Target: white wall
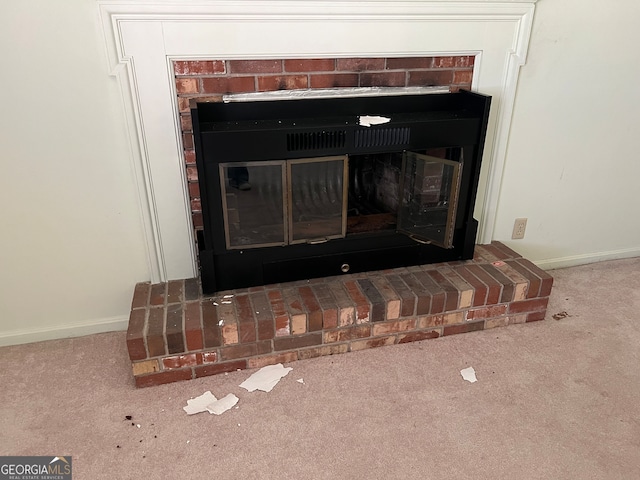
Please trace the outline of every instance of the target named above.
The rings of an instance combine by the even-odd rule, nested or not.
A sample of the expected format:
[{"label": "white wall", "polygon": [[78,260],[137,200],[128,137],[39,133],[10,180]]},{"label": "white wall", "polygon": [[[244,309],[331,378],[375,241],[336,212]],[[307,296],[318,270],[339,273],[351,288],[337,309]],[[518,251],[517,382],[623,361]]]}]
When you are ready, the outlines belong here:
[{"label": "white wall", "polygon": [[41,0],[0,3],[0,174],[0,345],[125,328],[133,288],[136,282],[149,278],[137,199],[117,84],[107,73],[102,35],[94,2],[89,0],[67,0],[61,3]]},{"label": "white wall", "polygon": [[[134,178],[117,84],[108,74],[97,9],[94,0],[23,0],[19,2],[0,2],[0,106],[0,345],[125,328],[133,285],[150,277]],[[640,77],[635,44],[640,44],[640,34],[635,27],[640,11],[635,0],[617,0],[615,7],[597,1],[539,0],[528,62],[521,74],[494,237],[542,265],[553,266],[640,254],[640,202],[636,197],[640,169],[636,139],[640,105],[636,81]],[[514,217],[529,217],[525,240],[509,241]]]},{"label": "white wall", "polygon": [[[537,5],[527,64],[521,69],[494,238],[505,242],[520,253],[547,268],[585,263],[602,259],[640,255],[640,90],[637,84],[640,77],[640,30],[636,27],[640,17],[640,3],[636,0],[609,2],[574,0],[540,0]],[[513,223],[516,217],[528,217],[525,240],[510,241]]]}]

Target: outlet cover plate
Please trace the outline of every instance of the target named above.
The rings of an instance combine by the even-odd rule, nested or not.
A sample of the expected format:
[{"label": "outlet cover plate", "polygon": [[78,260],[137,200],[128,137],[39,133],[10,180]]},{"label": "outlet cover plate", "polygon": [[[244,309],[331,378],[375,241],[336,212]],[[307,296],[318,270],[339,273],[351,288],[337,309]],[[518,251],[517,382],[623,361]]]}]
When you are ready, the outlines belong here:
[{"label": "outlet cover plate", "polygon": [[526,226],[527,222],[527,218],[516,218],[514,224],[512,235],[511,239],[523,239],[525,234]]}]

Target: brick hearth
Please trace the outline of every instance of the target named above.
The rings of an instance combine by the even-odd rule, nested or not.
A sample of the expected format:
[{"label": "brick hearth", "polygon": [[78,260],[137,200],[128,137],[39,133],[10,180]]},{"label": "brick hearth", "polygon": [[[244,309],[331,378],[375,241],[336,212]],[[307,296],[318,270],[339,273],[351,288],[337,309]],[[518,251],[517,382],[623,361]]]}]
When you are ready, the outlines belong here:
[{"label": "brick hearth", "polygon": [[489,245],[478,245],[473,260],[346,275],[221,292],[211,296],[202,296],[197,278],[156,284],[142,283],[135,286],[127,336],[127,344],[136,385],[143,387],[202,377],[237,370],[377,347],[423,340],[544,319],[553,281],[552,277],[501,243],[495,242]]}]

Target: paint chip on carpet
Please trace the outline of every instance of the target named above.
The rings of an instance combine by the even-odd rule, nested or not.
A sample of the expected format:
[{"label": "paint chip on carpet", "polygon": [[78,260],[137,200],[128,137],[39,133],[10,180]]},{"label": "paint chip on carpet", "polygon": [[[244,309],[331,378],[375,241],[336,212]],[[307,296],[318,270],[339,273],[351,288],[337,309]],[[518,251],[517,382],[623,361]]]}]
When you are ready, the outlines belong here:
[{"label": "paint chip on carpet", "polygon": [[460,371],[461,374],[464,380],[468,381],[472,383],[476,382],[477,380],[474,368],[473,367],[469,367]]}]

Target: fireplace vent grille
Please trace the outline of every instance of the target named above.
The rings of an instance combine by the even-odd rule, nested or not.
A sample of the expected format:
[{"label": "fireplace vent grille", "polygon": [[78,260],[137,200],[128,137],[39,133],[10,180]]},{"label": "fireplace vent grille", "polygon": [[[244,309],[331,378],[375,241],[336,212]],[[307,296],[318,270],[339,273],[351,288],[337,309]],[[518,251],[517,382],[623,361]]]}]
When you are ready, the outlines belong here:
[{"label": "fireplace vent grille", "polygon": [[344,148],[346,140],[346,130],[324,130],[313,132],[297,132],[287,134],[287,151],[316,150],[336,148]]},{"label": "fireplace vent grille", "polygon": [[357,148],[370,147],[375,147],[398,146],[410,144],[410,128],[406,127],[395,127],[393,128],[377,128],[371,129],[369,128],[355,131],[355,145]]}]

